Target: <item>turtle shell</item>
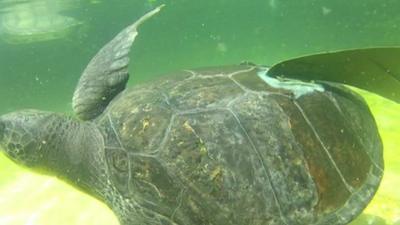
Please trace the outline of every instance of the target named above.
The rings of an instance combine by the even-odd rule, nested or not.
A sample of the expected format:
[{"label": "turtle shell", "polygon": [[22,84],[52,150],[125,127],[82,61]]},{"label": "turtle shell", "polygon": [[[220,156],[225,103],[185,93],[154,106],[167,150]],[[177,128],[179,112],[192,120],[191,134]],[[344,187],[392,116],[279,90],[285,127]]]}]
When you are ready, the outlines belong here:
[{"label": "turtle shell", "polygon": [[375,122],[368,107],[361,97],[344,87],[336,84],[326,83],[315,84],[286,80],[271,79],[266,75],[267,69],[243,65],[183,71],[151,83],[137,85],[123,92],[113,100],[105,111],[96,121],[104,134],[106,147],[105,151],[110,179],[123,198],[110,196],[110,201],[123,224],[142,224],[263,225],[328,224],[332,225],[347,224],[364,209],[376,191],[383,173],[382,146]]}]

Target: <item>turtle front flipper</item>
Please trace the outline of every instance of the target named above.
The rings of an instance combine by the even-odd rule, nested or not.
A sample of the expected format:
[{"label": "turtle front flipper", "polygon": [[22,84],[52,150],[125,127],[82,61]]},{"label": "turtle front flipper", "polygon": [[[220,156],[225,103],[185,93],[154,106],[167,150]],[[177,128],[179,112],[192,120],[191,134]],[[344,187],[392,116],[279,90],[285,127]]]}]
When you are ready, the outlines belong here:
[{"label": "turtle front flipper", "polygon": [[140,18],[134,23],[123,30],[99,51],[88,64],[81,77],[75,90],[72,103],[74,111],[81,120],[89,120],[94,118],[101,114],[113,98],[124,89],[129,78],[128,68],[129,60],[128,54],[137,34],[138,34],[137,29],[139,25],[160,11],[160,9],[165,5],[161,5],[146,14]]},{"label": "turtle front flipper", "polygon": [[276,77],[283,76],[283,77],[309,81],[311,80],[320,81],[331,81],[345,84],[360,88],[377,94],[394,101],[400,104],[400,47],[383,47],[381,48],[374,48],[356,49],[305,56],[284,61],[272,66],[268,73],[269,76]]}]

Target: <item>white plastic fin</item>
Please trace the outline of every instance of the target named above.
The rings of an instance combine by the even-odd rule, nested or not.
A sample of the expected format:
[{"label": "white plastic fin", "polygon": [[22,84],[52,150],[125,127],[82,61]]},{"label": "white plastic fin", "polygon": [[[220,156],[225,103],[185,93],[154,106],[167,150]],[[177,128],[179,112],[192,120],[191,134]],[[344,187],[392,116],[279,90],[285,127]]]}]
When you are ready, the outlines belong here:
[{"label": "white plastic fin", "polygon": [[299,80],[291,79],[271,78],[273,77],[268,76],[268,68],[261,68],[257,73],[258,76],[270,86],[274,88],[284,89],[287,90],[291,91],[294,95],[296,99],[304,95],[306,95],[315,92],[315,91],[324,92],[325,90],[323,86],[318,84],[306,82],[303,82]]}]

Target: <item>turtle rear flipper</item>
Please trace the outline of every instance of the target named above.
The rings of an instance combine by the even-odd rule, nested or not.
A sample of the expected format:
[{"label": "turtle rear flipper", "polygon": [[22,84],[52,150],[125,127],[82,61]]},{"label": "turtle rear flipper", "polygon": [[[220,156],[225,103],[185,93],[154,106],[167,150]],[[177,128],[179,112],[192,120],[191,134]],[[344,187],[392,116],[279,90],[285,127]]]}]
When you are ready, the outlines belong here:
[{"label": "turtle rear flipper", "polygon": [[284,61],[272,66],[267,75],[274,77],[280,76],[308,81],[313,80],[337,82],[357,87],[377,94],[394,101],[400,103],[400,47],[382,47],[380,48],[370,48],[349,50],[327,53],[305,56]]},{"label": "turtle rear flipper", "polygon": [[89,120],[94,118],[101,114],[113,98],[124,89],[129,78],[128,68],[129,60],[128,54],[137,34],[138,34],[137,29],[139,25],[160,11],[163,5],[161,5],[140,18],[133,24],[123,30],[107,44],[94,56],[85,69],[79,81],[74,93],[73,100],[73,110],[80,119],[85,120]]}]

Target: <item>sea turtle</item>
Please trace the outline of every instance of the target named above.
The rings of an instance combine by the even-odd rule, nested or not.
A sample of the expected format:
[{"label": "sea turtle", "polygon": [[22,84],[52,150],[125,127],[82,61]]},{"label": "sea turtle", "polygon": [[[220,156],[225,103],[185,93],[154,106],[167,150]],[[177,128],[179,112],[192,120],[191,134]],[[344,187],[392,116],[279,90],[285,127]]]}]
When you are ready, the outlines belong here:
[{"label": "sea turtle", "polygon": [[[105,202],[115,213],[123,225],[322,225],[345,225],[363,211],[378,188],[383,172],[382,145],[373,116],[362,98],[344,86],[328,82],[306,82],[285,78],[275,78],[269,75],[268,68],[247,63],[241,65],[216,67],[182,71],[155,81],[124,89],[128,78],[128,53],[137,33],[137,27],[160,10],[161,6],[146,14],[133,24],[126,28],[100,50],[85,69],[73,96],[73,108],[77,118],[50,112],[27,110],[9,113],[0,117],[0,146],[8,157],[18,163],[38,171],[57,176],[85,192]],[[342,57],[343,52],[329,54]],[[305,66],[301,71],[308,71]]]},{"label": "sea turtle", "polygon": [[57,1],[51,0],[47,0],[45,1],[34,1],[20,2],[17,4],[12,4],[8,7],[4,7],[4,12],[0,16],[0,37],[6,42],[10,44],[25,44],[37,42],[48,41],[63,38],[67,36],[84,23],[72,17],[64,16],[60,11],[65,10],[68,6]]}]

